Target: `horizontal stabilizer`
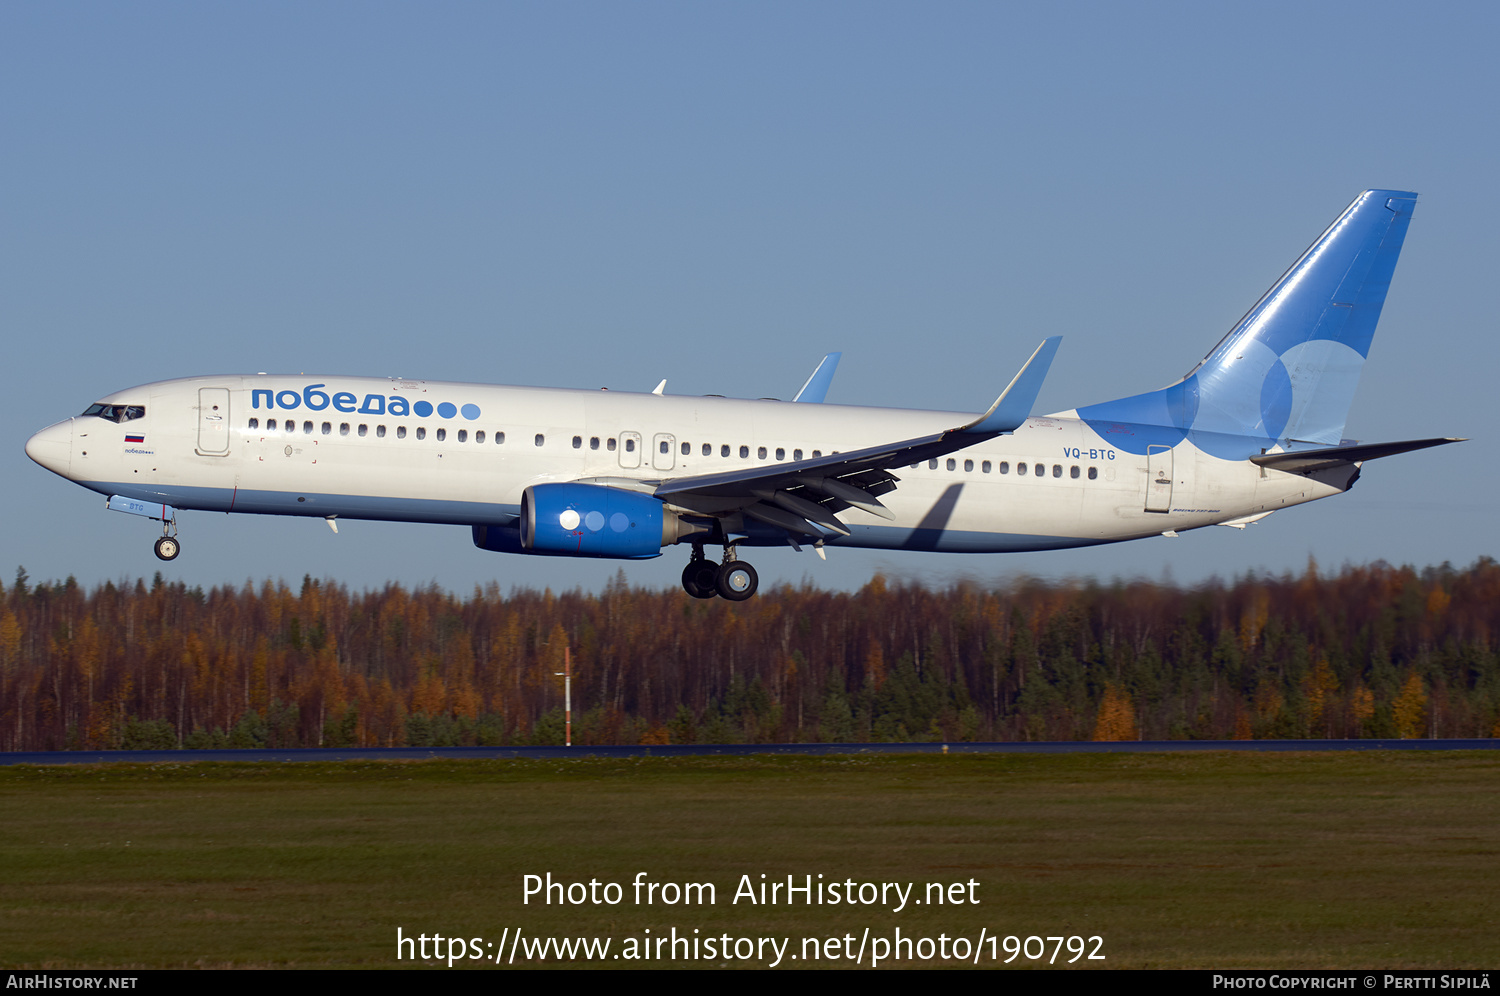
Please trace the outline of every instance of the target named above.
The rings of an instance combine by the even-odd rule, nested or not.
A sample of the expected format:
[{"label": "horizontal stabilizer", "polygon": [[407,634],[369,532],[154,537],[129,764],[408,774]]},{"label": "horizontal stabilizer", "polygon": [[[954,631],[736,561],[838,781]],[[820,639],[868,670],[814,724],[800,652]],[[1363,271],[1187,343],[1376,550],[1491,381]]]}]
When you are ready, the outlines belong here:
[{"label": "horizontal stabilizer", "polygon": [[1290,473],[1307,474],[1345,464],[1350,464],[1465,440],[1461,438],[1447,437],[1384,443],[1351,445],[1299,451],[1263,454],[1251,457],[1250,461],[1257,465]]}]

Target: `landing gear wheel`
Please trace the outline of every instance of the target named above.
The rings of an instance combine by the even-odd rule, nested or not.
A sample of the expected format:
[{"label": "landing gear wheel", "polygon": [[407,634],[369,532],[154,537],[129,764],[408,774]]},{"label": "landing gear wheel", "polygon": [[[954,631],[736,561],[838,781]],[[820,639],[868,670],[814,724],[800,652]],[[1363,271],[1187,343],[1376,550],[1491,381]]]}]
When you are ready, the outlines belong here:
[{"label": "landing gear wheel", "polygon": [[180,554],[180,543],[175,537],[163,536],[156,540],[154,547],[155,554],[160,560],[167,561],[173,560]]},{"label": "landing gear wheel", "polygon": [[718,570],[717,585],[718,593],[727,600],[742,601],[751,598],[758,590],[758,577],[756,571],[750,564],[740,561],[732,561],[722,565]]},{"label": "landing gear wheel", "polygon": [[682,576],[682,587],[693,598],[704,599],[715,597],[718,593],[716,585],[719,570],[718,566],[704,559],[693,559],[684,569]]}]

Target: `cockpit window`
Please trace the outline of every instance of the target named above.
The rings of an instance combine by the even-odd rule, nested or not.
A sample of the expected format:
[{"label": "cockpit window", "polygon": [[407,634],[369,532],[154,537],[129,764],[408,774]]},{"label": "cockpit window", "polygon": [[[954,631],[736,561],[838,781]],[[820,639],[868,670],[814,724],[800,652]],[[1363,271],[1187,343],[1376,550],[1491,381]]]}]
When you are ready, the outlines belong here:
[{"label": "cockpit window", "polygon": [[97,416],[118,423],[122,423],[143,417],[145,413],[144,405],[113,405],[96,403],[88,407],[82,416]]}]

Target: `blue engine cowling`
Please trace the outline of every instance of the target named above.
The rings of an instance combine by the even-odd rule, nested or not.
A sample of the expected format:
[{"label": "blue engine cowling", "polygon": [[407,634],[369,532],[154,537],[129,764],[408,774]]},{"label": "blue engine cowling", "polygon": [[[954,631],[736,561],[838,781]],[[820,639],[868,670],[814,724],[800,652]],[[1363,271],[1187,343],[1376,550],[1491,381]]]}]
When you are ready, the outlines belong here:
[{"label": "blue engine cowling", "polygon": [[664,544],[675,541],[664,534],[664,521],[668,516],[661,501],[649,495],[598,485],[557,483],[531,486],[523,492],[519,530],[521,544],[525,551],[587,557],[642,559],[658,557]]},{"label": "blue engine cowling", "polygon": [[509,525],[473,525],[472,534],[475,547],[496,552],[625,559],[649,559],[660,555],[662,547],[715,532],[713,520],[685,519],[650,495],[598,485],[558,483],[531,486],[523,491],[520,517]]}]

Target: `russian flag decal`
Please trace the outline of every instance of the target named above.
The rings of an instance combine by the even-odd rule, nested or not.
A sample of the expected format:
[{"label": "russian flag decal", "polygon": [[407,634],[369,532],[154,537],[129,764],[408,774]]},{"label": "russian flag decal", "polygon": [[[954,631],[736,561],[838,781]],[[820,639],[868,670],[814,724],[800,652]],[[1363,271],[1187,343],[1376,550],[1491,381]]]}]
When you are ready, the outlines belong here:
[{"label": "russian flag decal", "polygon": [[127,434],[124,440],[128,443],[144,443],[144,436],[142,435]]}]

